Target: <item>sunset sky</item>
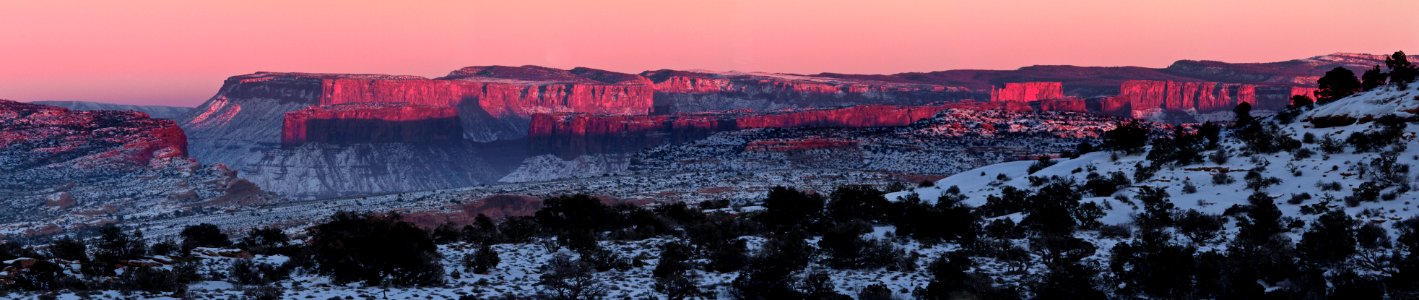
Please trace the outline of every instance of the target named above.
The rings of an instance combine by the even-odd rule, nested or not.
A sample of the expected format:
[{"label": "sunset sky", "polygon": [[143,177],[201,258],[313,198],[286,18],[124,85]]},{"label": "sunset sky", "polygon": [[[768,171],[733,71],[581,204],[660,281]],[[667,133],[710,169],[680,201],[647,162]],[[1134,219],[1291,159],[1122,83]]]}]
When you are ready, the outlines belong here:
[{"label": "sunset sky", "polygon": [[893,1],[535,1],[302,1],[280,0],[208,1],[137,1],[0,0],[0,100],[73,100],[193,106],[212,96],[227,76],[260,71],[349,72],[441,76],[459,67],[474,65],[539,65],[564,68],[584,66],[631,73],[660,68],[812,73],[889,73],[969,68],[1008,69],[1037,64],[1165,66],[1176,59],[1206,59],[1240,62],[1277,61],[1337,52],[1419,52],[1419,0],[1324,1],[1318,0],[1194,0],[1160,1],[1117,0]]}]

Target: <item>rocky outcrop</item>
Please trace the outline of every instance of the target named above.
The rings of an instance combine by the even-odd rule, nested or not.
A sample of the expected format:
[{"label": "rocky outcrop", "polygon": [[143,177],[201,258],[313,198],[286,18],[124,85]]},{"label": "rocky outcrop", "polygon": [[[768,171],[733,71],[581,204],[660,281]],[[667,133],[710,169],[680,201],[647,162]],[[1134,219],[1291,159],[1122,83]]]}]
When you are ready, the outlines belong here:
[{"label": "rocky outcrop", "polygon": [[154,166],[175,159],[185,159],[187,152],[187,141],[185,133],[174,121],[153,119],[144,113],[129,111],[73,111],[59,107],[0,100],[0,145],[5,163],[0,163],[0,170],[16,170],[42,166],[66,165],[80,167],[115,166]]},{"label": "rocky outcrop", "polygon": [[1030,102],[1048,99],[1064,99],[1063,86],[1061,82],[1012,82],[1006,84],[1001,88],[992,87],[990,97],[990,102]]},{"label": "rocky outcrop", "polygon": [[1130,80],[1122,83],[1119,95],[1104,101],[1103,112],[1116,114],[1138,116],[1149,112],[1178,111],[1212,112],[1229,110],[1239,103],[1249,103],[1257,106],[1256,86],[1248,84],[1234,84],[1211,82],[1193,82]]},{"label": "rocky outcrop", "polygon": [[451,107],[391,104],[361,104],[321,105],[286,113],[282,134],[282,144],[288,147],[310,142],[338,144],[371,143],[440,143],[456,141],[462,138],[462,130],[455,110]]},{"label": "rocky outcrop", "polygon": [[1039,100],[1034,103],[1038,106],[1035,110],[1042,111],[1075,112],[1087,112],[1088,110],[1087,105],[1085,100],[1076,98],[1066,98],[1064,99],[1051,99]]},{"label": "rocky outcrop", "polygon": [[[1289,93],[1291,97],[1298,96],[1305,96],[1314,99],[1315,97],[1314,93],[1319,90],[1319,88],[1313,87],[1291,87]],[[1288,97],[1288,104],[1290,103],[1289,100],[1290,97]]]},{"label": "rocky outcrop", "polygon": [[983,98],[986,94],[957,86],[907,81],[764,73],[680,71],[676,70],[657,70],[640,73],[655,84],[655,112],[662,114],[739,110],[768,112],[785,109],[819,108],[869,104],[896,105],[920,105],[958,100]]},{"label": "rocky outcrop", "polygon": [[[434,79],[415,76],[348,74],[276,73],[266,72],[230,77],[214,97],[196,109],[182,124],[193,135],[194,151],[203,161],[227,163],[267,190],[304,197],[445,188],[472,185],[498,179],[500,170],[509,170],[513,167],[489,163],[489,151],[504,152],[500,141],[524,138],[534,113],[587,113],[611,115],[644,115],[650,112],[653,94],[651,82],[637,75],[582,68],[563,70],[531,66],[517,67],[467,67]],[[382,156],[411,156],[423,156],[397,160]],[[367,143],[398,143],[407,145],[358,145]],[[498,145],[481,145],[474,142],[493,142]]]},{"label": "rocky outcrop", "polygon": [[653,89],[649,81],[639,76],[584,68],[562,70],[531,66],[517,67],[464,67],[438,79],[409,76],[349,74],[278,73],[262,72],[229,78],[218,93],[185,122],[192,128],[221,128],[228,124],[241,124],[245,127],[256,126],[279,130],[284,121],[274,122],[266,110],[253,117],[243,112],[243,107],[256,105],[284,107],[280,114],[305,107],[357,103],[405,104],[456,109],[466,138],[479,142],[522,137],[532,113],[648,114],[652,103]]},{"label": "rocky outcrop", "polygon": [[[174,121],[154,119],[143,113],[131,111],[76,111],[58,107],[0,100],[0,196],[0,223],[38,221],[66,231],[73,226],[93,221],[118,219],[131,214],[166,214],[193,206],[216,207],[222,205],[197,203],[224,196],[228,186],[239,179],[219,166],[205,167],[188,158],[186,134]],[[269,198],[258,189],[247,203],[260,203]]]},{"label": "rocky outcrop", "polygon": [[848,128],[905,126],[917,121],[927,119],[948,108],[962,105],[913,106],[865,105],[843,108],[805,110],[801,111],[763,114],[751,113],[729,113],[629,116],[616,116],[581,114],[542,114],[534,116],[529,133],[529,141],[534,153],[554,154],[564,157],[573,157],[588,153],[630,152],[639,150],[650,146],[696,140],[721,131],[760,128],[796,128],[819,127]]}]

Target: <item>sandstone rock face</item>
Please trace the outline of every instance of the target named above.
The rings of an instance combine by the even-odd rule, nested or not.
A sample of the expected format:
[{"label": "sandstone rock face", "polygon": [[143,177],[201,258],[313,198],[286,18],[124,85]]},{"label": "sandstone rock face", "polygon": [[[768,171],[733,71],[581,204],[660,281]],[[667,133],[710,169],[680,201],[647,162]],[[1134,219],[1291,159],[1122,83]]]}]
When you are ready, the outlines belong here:
[{"label": "sandstone rock face", "polygon": [[1001,88],[996,88],[992,87],[990,97],[991,102],[1005,101],[1012,102],[1029,102],[1048,99],[1064,99],[1063,86],[1061,82],[1013,82],[1007,83]]},{"label": "sandstone rock face", "polygon": [[456,141],[462,138],[462,130],[455,110],[451,107],[410,105],[370,104],[343,104],[339,105],[314,106],[303,110],[286,113],[282,135],[282,144],[288,147],[309,142],[340,144],[367,143],[439,143]]},{"label": "sandstone rock face", "polygon": [[956,86],[919,82],[877,80],[873,79],[762,73],[680,71],[675,70],[657,70],[640,73],[655,84],[655,112],[662,114],[741,110],[768,112],[785,109],[794,109],[832,107],[867,104],[900,105],[918,105],[984,97],[984,93]]},{"label": "sandstone rock face", "polygon": [[[1048,66],[1031,66],[1013,70],[964,70],[876,75],[822,73],[811,75],[661,70],[630,74],[583,68],[565,70],[531,66],[488,66],[457,69],[440,78],[359,74],[259,73],[231,77],[214,97],[182,120],[192,143],[191,154],[208,162],[227,163],[257,184],[282,193],[318,196],[326,190],[338,189],[349,194],[449,187],[485,183],[488,178],[499,178],[496,165],[476,143],[517,143],[530,136],[531,149],[579,149],[571,152],[635,150],[646,144],[693,140],[720,131],[743,128],[887,126],[909,123],[929,110],[872,107],[828,113],[815,111],[853,106],[924,107],[955,105],[1011,111],[1095,111],[1143,118],[1177,110],[1189,115],[1223,112],[1244,101],[1263,111],[1284,108],[1292,94],[1309,93],[1317,76],[1332,67],[1370,67],[1379,56],[1337,54],[1282,62],[1240,64],[1204,61],[1180,61],[1167,68]],[[381,157],[411,155],[435,156],[392,162]],[[429,174],[453,174],[454,179],[434,179]]]},{"label": "sandstone rock face", "polygon": [[[1233,84],[1210,82],[1190,82],[1131,80],[1124,82],[1120,88],[1120,94],[1114,98],[1106,100],[1103,106],[1103,111],[1108,113],[1137,115],[1146,111],[1183,111],[1212,112],[1229,110],[1239,103],[1249,103],[1257,106],[1256,86],[1248,84]],[[1126,112],[1123,107],[1125,104],[1129,107]]]},{"label": "sandstone rock face", "polygon": [[602,153],[635,151],[649,146],[695,140],[720,131],[759,128],[787,128],[820,127],[846,128],[903,126],[932,117],[942,110],[961,105],[911,106],[864,105],[844,108],[808,110],[768,114],[736,113],[662,115],[634,116],[614,116],[583,114],[544,114],[534,116],[528,136],[534,153],[548,153],[566,157],[573,157],[588,153]]},{"label": "sandstone rock face", "polygon": [[[214,97],[196,109],[182,124],[193,135],[194,153],[204,161],[226,163],[265,189],[285,194],[315,197],[335,192],[350,194],[469,186],[498,178],[494,167],[488,167],[486,146],[474,143],[524,138],[534,113],[584,113],[614,115],[643,115],[650,112],[654,92],[651,82],[637,75],[582,68],[563,70],[530,66],[518,67],[466,67],[434,79],[412,76],[348,74],[274,73],[266,72],[230,77]],[[429,143],[442,145],[371,146],[336,149],[321,146],[297,147],[309,143],[344,145],[371,143]],[[380,155],[417,155],[427,155],[428,159],[395,162]],[[292,174],[308,176],[296,181]]]},{"label": "sandstone rock face", "polygon": [[62,107],[74,110],[84,111],[99,110],[135,111],[144,113],[155,119],[161,119],[178,120],[190,113],[193,108],[189,107],[166,106],[154,105],[133,105],[95,102],[81,101],[35,101],[29,103]]},{"label": "sandstone rock face", "polygon": [[[143,113],[132,111],[77,111],[58,107],[0,100],[0,196],[0,223],[41,220],[64,230],[73,225],[137,213],[161,214],[183,209],[194,202],[222,196],[224,186],[237,178],[216,168],[203,167],[187,157],[187,137],[175,121],[154,119]],[[184,194],[188,197],[172,198],[171,194]]]},{"label": "sandstone rock face", "polygon": [[363,103],[403,104],[456,109],[466,138],[477,142],[522,137],[532,113],[648,114],[652,103],[653,89],[649,81],[638,76],[584,68],[561,70],[531,66],[517,67],[470,67],[454,71],[445,77],[434,79],[412,76],[345,74],[277,73],[262,72],[229,78],[219,93],[198,109],[185,124],[194,128],[214,128],[236,123],[246,127],[264,127],[268,130],[279,130],[284,121],[270,116],[268,111],[243,114],[242,106],[279,107],[282,113],[311,106]]},{"label": "sandstone rock face", "polygon": [[3,150],[3,161],[0,165],[0,170],[14,170],[58,164],[80,167],[121,167],[130,166],[147,167],[163,164],[174,159],[185,159],[187,152],[187,137],[174,121],[153,119],[143,113],[128,111],[73,111],[59,107],[0,100],[0,146]]},{"label": "sandstone rock face", "polygon": [[1067,98],[1063,99],[1049,99],[1036,101],[1038,111],[1049,111],[1072,112],[1087,112],[1088,110],[1085,100],[1076,98]]}]

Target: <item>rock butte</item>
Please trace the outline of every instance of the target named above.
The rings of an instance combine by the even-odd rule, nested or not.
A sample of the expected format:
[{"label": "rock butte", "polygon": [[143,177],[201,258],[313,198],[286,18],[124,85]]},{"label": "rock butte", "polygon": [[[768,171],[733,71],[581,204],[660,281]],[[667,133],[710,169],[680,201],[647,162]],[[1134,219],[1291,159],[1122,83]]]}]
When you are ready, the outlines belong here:
[{"label": "rock butte", "polygon": [[0,167],[0,170],[17,168],[21,169],[48,164],[62,163],[79,167],[106,166],[126,166],[145,167],[154,166],[170,159],[185,159],[187,154],[187,137],[175,121],[154,119],[143,113],[128,111],[75,111],[53,106],[39,105],[6,100],[0,100],[0,148],[18,159]]}]

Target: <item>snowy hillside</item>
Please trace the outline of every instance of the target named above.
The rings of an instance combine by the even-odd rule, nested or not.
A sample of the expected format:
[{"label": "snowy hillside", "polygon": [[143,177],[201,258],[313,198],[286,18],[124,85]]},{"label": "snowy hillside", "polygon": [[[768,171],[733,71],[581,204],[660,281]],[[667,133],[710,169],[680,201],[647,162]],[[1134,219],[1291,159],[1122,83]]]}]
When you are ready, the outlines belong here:
[{"label": "snowy hillside", "polygon": [[[1290,152],[1250,155],[1246,145],[1233,138],[1224,138],[1219,150],[1201,153],[1209,158],[1222,151],[1229,158],[1220,163],[1208,160],[1198,164],[1162,167],[1147,181],[1137,182],[1113,195],[1097,195],[1084,199],[1111,207],[1103,221],[1110,224],[1128,223],[1137,207],[1115,200],[1115,196],[1135,197],[1139,187],[1145,186],[1163,188],[1171,195],[1173,203],[1183,210],[1193,209],[1218,215],[1233,205],[1245,205],[1251,193],[1242,177],[1254,169],[1264,178],[1278,178],[1280,183],[1260,190],[1282,201],[1308,193],[1310,199],[1299,204],[1277,203],[1287,215],[1301,217],[1300,208],[1327,199],[1336,199],[1328,204],[1343,206],[1348,213],[1377,223],[1419,215],[1419,192],[1397,187],[1380,191],[1386,198],[1393,197],[1396,201],[1363,201],[1352,207],[1340,202],[1362,184],[1379,176],[1375,164],[1392,155],[1395,164],[1414,165],[1419,159],[1419,141],[1413,138],[1419,133],[1419,127],[1407,127],[1404,131],[1404,142],[1388,150],[1357,153],[1352,149],[1327,154],[1322,143],[1327,139],[1343,141],[1353,133],[1375,131],[1379,125],[1369,122],[1334,127],[1318,128],[1304,120],[1344,116],[1359,120],[1377,119],[1387,115],[1410,117],[1419,104],[1419,89],[1402,90],[1386,87],[1317,107],[1302,114],[1296,122],[1280,127],[1282,134],[1306,141],[1305,136],[1314,136],[1314,142],[1305,142],[1301,147],[1312,155],[1300,155]],[[966,203],[973,206],[984,205],[988,196],[999,194],[1002,187],[1009,186],[1024,189],[1032,187],[1030,178],[1062,177],[1082,183],[1088,181],[1088,175],[1122,172],[1132,178],[1140,164],[1148,165],[1145,153],[1119,155],[1112,152],[1094,152],[1070,159],[1060,159],[1055,164],[1032,173],[1028,171],[1035,161],[1016,161],[982,167],[944,178],[931,187],[889,194],[888,198],[899,198],[915,192],[924,200],[933,201],[947,188],[956,186],[968,197]],[[1225,174],[1234,180],[1228,183],[1213,183],[1218,174]],[[1415,178],[1411,175],[1404,178],[1404,185],[1414,184]],[[1195,192],[1184,191],[1188,181],[1197,188]],[[1324,187],[1339,184],[1339,190]]]}]

